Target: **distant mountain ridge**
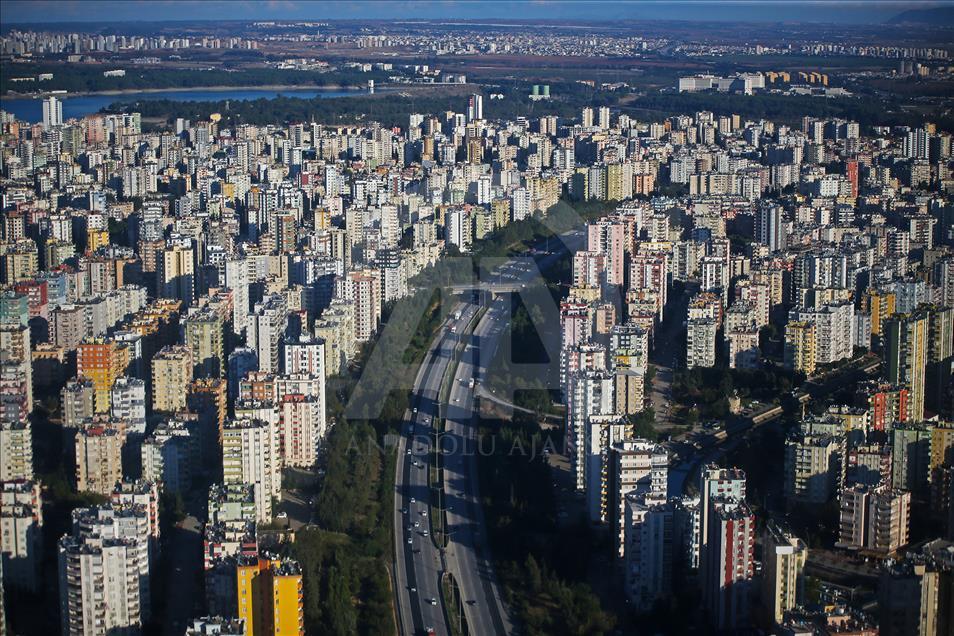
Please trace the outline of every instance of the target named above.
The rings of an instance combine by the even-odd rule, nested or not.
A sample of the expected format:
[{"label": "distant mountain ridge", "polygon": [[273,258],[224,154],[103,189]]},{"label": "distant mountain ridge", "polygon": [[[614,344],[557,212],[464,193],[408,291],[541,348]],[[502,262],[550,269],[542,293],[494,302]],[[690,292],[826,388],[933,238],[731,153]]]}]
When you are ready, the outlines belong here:
[{"label": "distant mountain ridge", "polygon": [[918,24],[938,26],[954,26],[954,6],[945,6],[927,9],[914,9],[905,11],[888,20],[888,24]]}]

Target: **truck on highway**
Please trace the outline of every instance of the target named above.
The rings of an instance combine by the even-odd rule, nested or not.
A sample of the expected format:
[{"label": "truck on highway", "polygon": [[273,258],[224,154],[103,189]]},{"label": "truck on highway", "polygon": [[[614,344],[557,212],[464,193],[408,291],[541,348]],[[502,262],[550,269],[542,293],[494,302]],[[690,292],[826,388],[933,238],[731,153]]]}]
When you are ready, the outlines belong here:
[{"label": "truck on highway", "polygon": [[461,310],[457,310],[454,314],[454,319],[456,320],[460,320],[462,316],[462,314]]}]

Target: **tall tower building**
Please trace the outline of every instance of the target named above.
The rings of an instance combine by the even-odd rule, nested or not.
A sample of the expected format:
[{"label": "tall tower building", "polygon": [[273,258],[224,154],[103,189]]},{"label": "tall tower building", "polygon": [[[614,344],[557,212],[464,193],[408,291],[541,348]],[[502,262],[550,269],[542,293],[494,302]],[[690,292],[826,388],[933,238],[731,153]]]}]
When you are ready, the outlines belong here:
[{"label": "tall tower building", "polygon": [[711,625],[717,630],[733,632],[749,626],[749,619],[751,586],[754,575],[755,516],[744,500],[726,497],[708,500],[706,549],[703,554],[705,574],[703,580],[704,595]]},{"label": "tall tower building", "polygon": [[469,97],[468,104],[468,122],[483,119],[483,96],[478,94],[473,94]]},{"label": "tall tower building", "polygon": [[588,128],[592,127],[594,123],[594,110],[590,107],[585,107],[582,109],[581,122],[583,127]]},{"label": "tall tower building", "polygon": [[120,423],[106,421],[94,421],[76,430],[75,447],[76,479],[77,490],[81,492],[93,492],[105,495],[112,493],[117,483],[122,480],[122,448],[125,441],[125,431]]},{"label": "tall tower building", "polygon": [[165,248],[157,255],[157,297],[166,298],[181,300],[187,307],[193,303],[195,292],[194,251],[192,247],[176,244]]},{"label": "tall tower building", "polygon": [[171,413],[185,409],[187,401],[187,389],[193,378],[193,362],[192,353],[189,347],[184,345],[173,345],[162,348],[153,358],[152,365],[152,384],[153,398],[152,402],[153,410],[158,412]]},{"label": "tall tower building", "polygon": [[43,526],[42,502],[40,484],[35,481],[18,480],[0,483],[0,558],[6,565],[2,580],[5,587],[37,591],[40,579],[42,524]]},{"label": "tall tower building", "polygon": [[107,507],[79,509],[73,512],[73,533],[61,538],[58,545],[59,582],[62,629],[63,636],[80,636],[139,633],[151,614],[150,579],[150,520],[146,508],[138,505]]},{"label": "tall tower building", "polygon": [[16,403],[9,408],[5,398],[0,404],[2,411],[0,418],[0,481],[25,480],[33,480],[33,457],[32,428],[26,413],[22,409],[20,404]]},{"label": "tall tower building", "polygon": [[381,295],[378,271],[371,269],[349,272],[347,276],[346,299],[353,301],[355,305],[355,337],[357,341],[362,342],[368,341],[377,330],[381,315]]},{"label": "tall tower building", "polygon": [[42,104],[43,130],[49,130],[63,125],[63,121],[62,102],[53,95],[44,99]]},{"label": "tall tower building", "polygon": [[767,613],[766,618],[769,623],[778,625],[782,622],[785,612],[791,610],[802,601],[804,593],[804,583],[803,572],[809,550],[802,540],[788,532],[770,520],[766,525],[763,537],[762,604]]},{"label": "tall tower building", "polygon": [[11,324],[0,324],[0,363],[7,363],[21,372],[25,385],[24,405],[28,413],[33,411],[33,391],[32,356],[30,342],[30,327]]},{"label": "tall tower building", "polygon": [[[283,465],[309,468],[316,462],[319,440],[325,436],[325,423],[323,399],[299,394],[287,394],[282,399],[280,406],[280,449]],[[322,376],[319,381],[325,381]]]},{"label": "tall tower building", "polygon": [[606,282],[611,285],[620,285],[624,284],[625,267],[624,258],[627,249],[626,242],[626,226],[623,222],[599,221],[587,225],[587,251],[604,254],[606,258]]},{"label": "tall tower building", "polygon": [[223,431],[222,449],[223,457],[223,480],[225,484],[252,484],[254,488],[257,520],[261,523],[269,523],[272,518],[271,510],[272,498],[279,495],[281,486],[280,459],[277,444],[277,436],[273,424],[265,421],[248,419],[227,422]]},{"label": "tall tower building", "polygon": [[772,253],[785,247],[785,238],[783,222],[784,218],[781,206],[775,205],[765,205],[759,211],[757,218],[756,237],[759,243],[767,246]]},{"label": "tall tower building", "polygon": [[612,445],[608,450],[608,511],[607,516],[617,542],[619,556],[624,556],[625,549],[626,499],[627,495],[637,493],[646,493],[665,501],[667,493],[668,455],[664,447],[646,440],[625,440]]},{"label": "tall tower building", "polygon": [[193,365],[193,376],[199,378],[218,378],[222,376],[224,369],[224,326],[220,314],[207,307],[194,314],[187,317],[184,322],[185,345],[191,350]]},{"label": "tall tower building", "polygon": [[112,387],[116,380],[124,374],[129,361],[129,353],[128,348],[112,340],[90,339],[82,342],[77,349],[77,374],[92,381],[95,392],[95,412],[104,414],[110,412]]},{"label": "tall tower building", "polygon": [[304,636],[304,624],[302,575],[298,562],[282,559],[266,556],[243,557],[237,567],[238,618],[245,621],[245,636]]},{"label": "tall tower building", "polygon": [[[707,573],[708,562],[706,555],[710,534],[709,530],[710,510],[712,502],[719,499],[744,500],[746,491],[745,484],[745,473],[738,468],[724,469],[714,465],[708,465],[702,471],[700,491],[700,567],[702,571],[703,580],[707,581],[714,576]],[[709,588],[703,587],[703,598],[708,599]]]},{"label": "tall tower building", "polygon": [[645,492],[633,491],[625,496],[624,550],[625,554],[624,579],[627,598],[638,612],[650,612],[658,601],[666,601],[672,595],[672,568],[674,548],[674,508],[671,503],[667,503],[665,497]]},{"label": "tall tower building", "polygon": [[288,323],[288,313],[287,302],[284,296],[280,294],[272,294],[256,304],[253,312],[249,314],[249,318],[247,322],[247,340],[248,346],[256,351],[258,358],[258,371],[276,374],[280,371],[281,351],[285,333]]},{"label": "tall tower building", "polygon": [[912,314],[902,314],[891,317],[886,324],[886,340],[885,352],[888,380],[894,384],[902,384],[909,389],[908,408],[908,419],[917,423],[924,419],[925,381],[927,360],[929,323],[927,313],[919,311]]}]

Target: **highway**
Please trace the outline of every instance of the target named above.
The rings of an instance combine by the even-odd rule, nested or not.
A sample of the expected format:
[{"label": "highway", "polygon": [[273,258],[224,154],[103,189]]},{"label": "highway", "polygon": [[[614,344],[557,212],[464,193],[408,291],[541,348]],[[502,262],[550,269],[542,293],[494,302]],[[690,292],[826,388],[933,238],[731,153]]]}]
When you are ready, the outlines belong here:
[{"label": "highway", "polygon": [[[462,608],[471,634],[507,634],[513,632],[513,625],[502,600],[494,572],[479,493],[479,483],[477,475],[477,421],[474,411],[474,398],[477,388],[483,386],[502,337],[508,333],[511,306],[509,298],[501,297],[492,302],[471,334],[463,334],[464,347],[449,394],[444,441],[444,481],[449,543],[446,552],[447,567],[458,583],[464,603]],[[512,276],[514,288],[521,288],[532,282],[537,269],[518,261],[511,261],[497,270]],[[583,241],[582,232],[565,233],[560,249],[538,261],[539,270],[544,271],[561,257],[568,248],[577,249]]]},{"label": "highway", "polygon": [[395,540],[395,582],[399,623],[401,634],[424,634],[431,628],[438,635],[449,634],[440,588],[440,580],[444,567],[440,552],[429,535],[430,524],[427,516],[431,500],[431,491],[428,482],[432,427],[439,412],[438,399],[442,380],[448,368],[456,338],[450,327],[461,328],[474,316],[477,307],[460,307],[464,310],[460,320],[448,319],[440,329],[416,377],[412,401],[413,409],[405,414],[405,426],[398,444],[395,480],[394,534]]},{"label": "highway", "polygon": [[465,334],[465,346],[450,389],[444,440],[444,484],[449,543],[446,551],[448,568],[458,583],[463,603],[462,609],[471,634],[506,634],[512,632],[512,625],[502,602],[489,552],[482,507],[479,500],[479,482],[477,474],[477,423],[474,413],[474,389],[470,382],[482,380],[487,367],[481,364],[481,358],[488,360],[492,357],[509,314],[509,304],[503,299],[498,299],[488,309],[472,334]]},{"label": "highway", "polygon": [[[394,518],[395,553],[394,574],[399,630],[403,634],[450,634],[440,588],[441,576],[446,570],[455,576],[463,600],[462,611],[471,634],[510,634],[514,628],[503,604],[494,574],[479,496],[476,461],[477,426],[473,416],[474,389],[468,380],[475,377],[482,380],[509,320],[510,304],[507,298],[497,298],[487,310],[472,335],[464,332],[479,308],[471,303],[458,304],[440,329],[415,379],[410,411],[405,413],[405,425],[398,443],[398,458],[395,471],[395,503]],[[446,432],[442,439],[448,545],[443,555],[426,533],[431,526],[425,512],[431,510],[431,490],[428,483],[431,437],[437,418],[446,417]],[[577,249],[585,238],[580,230],[564,234],[559,249],[538,261],[543,271],[570,249]],[[441,386],[460,340],[468,341],[455,374],[446,405],[439,404]],[[510,263],[502,267],[513,275],[510,292],[531,283],[535,268]]]}]

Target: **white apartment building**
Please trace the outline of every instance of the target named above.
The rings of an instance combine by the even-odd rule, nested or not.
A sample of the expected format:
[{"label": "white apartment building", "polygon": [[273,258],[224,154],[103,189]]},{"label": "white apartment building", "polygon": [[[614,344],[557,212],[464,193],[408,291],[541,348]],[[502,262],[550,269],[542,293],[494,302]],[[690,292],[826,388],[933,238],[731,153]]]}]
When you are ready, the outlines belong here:
[{"label": "white apartment building", "polygon": [[272,498],[279,495],[281,487],[280,461],[275,428],[271,423],[258,420],[235,420],[226,424],[223,433],[223,478],[225,484],[252,484],[254,488],[257,520],[261,523],[269,523],[272,518]]}]

